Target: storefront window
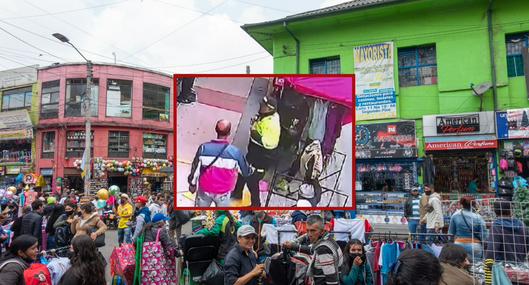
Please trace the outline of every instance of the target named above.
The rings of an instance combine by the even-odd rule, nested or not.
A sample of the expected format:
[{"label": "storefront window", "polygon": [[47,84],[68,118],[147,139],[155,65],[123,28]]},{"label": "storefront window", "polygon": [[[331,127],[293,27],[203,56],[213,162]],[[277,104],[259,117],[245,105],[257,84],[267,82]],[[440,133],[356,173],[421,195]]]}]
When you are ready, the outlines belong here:
[{"label": "storefront window", "polygon": [[314,59],[310,60],[310,73],[313,74],[339,74],[341,73],[340,64],[340,58],[338,57],[328,57],[330,58]]},{"label": "storefront window", "polygon": [[55,132],[44,132],[42,138],[42,158],[52,158],[54,157],[55,143]]},{"label": "storefront window", "polygon": [[167,159],[167,136],[165,135],[156,134],[148,133],[143,134],[144,152],[144,158],[156,158]]},{"label": "storefront window", "polygon": [[[66,138],[66,157],[82,157],[85,149],[85,131],[68,131]],[[93,146],[94,136],[92,130],[91,141],[91,155],[93,158]]]},{"label": "storefront window", "polygon": [[60,80],[55,80],[57,81],[45,82],[42,84],[41,99],[41,107],[40,118],[43,119],[58,118],[59,104],[59,98]]},{"label": "storefront window", "polygon": [[108,155],[110,157],[128,157],[129,153],[129,132],[112,131],[110,132],[109,132]]},{"label": "storefront window", "polygon": [[[86,91],[86,79],[83,78],[79,79],[68,79],[66,82],[66,94],[65,117],[79,117],[84,116],[84,112],[82,108],[82,105]],[[98,79],[94,79],[91,89],[90,106],[91,104],[91,116],[96,117],[98,112],[98,83],[99,85]]]},{"label": "storefront window", "polygon": [[170,97],[170,89],[166,87],[148,83],[144,83],[143,90],[143,119],[149,120],[168,121],[169,119]]},{"label": "storefront window", "polygon": [[117,80],[109,79],[107,89],[107,108],[106,115],[112,117],[119,117],[130,118],[132,114],[132,81],[124,80]]},{"label": "storefront window", "polygon": [[507,61],[508,77],[524,76],[523,50],[529,48],[529,33],[523,33],[519,34],[510,35],[506,37]]},{"label": "storefront window", "polygon": [[32,86],[27,87],[9,90],[3,92],[2,101],[2,111],[6,111],[20,109],[32,106],[31,105],[32,91]]}]

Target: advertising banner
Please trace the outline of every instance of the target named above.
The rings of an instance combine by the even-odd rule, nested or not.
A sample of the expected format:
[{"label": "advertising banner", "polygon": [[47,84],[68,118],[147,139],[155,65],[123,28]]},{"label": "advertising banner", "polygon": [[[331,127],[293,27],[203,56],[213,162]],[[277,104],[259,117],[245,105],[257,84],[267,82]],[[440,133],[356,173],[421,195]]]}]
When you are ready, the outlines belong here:
[{"label": "advertising banner", "polygon": [[399,121],[401,122],[381,123],[377,124],[361,125],[356,125],[356,158],[361,159],[386,158],[410,158],[417,157],[416,130],[415,121]]}]

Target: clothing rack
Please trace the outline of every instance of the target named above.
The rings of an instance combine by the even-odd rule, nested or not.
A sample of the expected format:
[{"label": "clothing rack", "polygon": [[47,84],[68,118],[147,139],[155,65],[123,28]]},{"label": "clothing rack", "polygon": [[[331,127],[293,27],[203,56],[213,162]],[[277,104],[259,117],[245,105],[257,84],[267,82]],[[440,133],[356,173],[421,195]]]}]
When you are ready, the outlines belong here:
[{"label": "clothing rack", "polygon": [[70,246],[63,246],[65,247],[61,247],[44,251],[40,251],[38,255],[39,257],[42,256],[49,256],[51,254],[56,254],[57,252],[61,252],[65,250],[69,250],[70,248]]},{"label": "clothing rack", "polygon": [[[282,245],[281,240],[281,233],[298,233],[298,231],[292,230],[278,230],[278,241],[279,245]],[[329,232],[330,235],[339,234],[347,234],[349,235],[349,239],[352,239],[352,235],[351,232],[345,231],[333,231]]]},{"label": "clothing rack", "polygon": [[426,238],[436,237],[445,241],[450,241],[454,239],[454,235],[450,234],[440,233],[397,233],[389,231],[390,232],[372,232],[366,233],[366,240],[402,240],[413,241],[426,240]]}]

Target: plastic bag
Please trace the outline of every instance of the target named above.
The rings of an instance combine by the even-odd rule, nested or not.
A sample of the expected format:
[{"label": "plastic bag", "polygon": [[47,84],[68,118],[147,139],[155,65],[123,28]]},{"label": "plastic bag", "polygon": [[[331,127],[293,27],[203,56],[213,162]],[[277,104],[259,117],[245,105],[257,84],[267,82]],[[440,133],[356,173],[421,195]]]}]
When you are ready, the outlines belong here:
[{"label": "plastic bag", "polygon": [[223,270],[216,260],[213,260],[207,268],[205,272],[203,274],[200,280],[200,284],[209,285],[223,285],[224,283],[224,274]]}]

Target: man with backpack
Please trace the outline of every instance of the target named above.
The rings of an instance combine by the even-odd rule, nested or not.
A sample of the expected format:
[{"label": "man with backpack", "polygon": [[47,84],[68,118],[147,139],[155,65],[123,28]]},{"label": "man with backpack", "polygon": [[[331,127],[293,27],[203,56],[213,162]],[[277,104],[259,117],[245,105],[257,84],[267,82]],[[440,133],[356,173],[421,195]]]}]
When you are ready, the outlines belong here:
[{"label": "man with backpack", "polygon": [[67,201],[64,206],[65,210],[64,214],[63,214],[57,219],[53,225],[55,231],[55,235],[57,247],[62,247],[70,245],[71,239],[73,238],[73,234],[71,231],[71,225],[75,219],[76,215],[77,206],[70,201]]},{"label": "man with backpack", "polygon": [[236,221],[229,211],[216,211],[215,216],[216,216],[215,225],[210,229],[205,228],[201,230],[196,233],[197,235],[214,236],[219,236],[219,248],[217,258],[222,264],[226,255],[231,248],[236,244],[237,239],[236,235],[237,229],[241,226],[240,222]]},{"label": "man with backpack", "polygon": [[23,217],[21,222],[20,233],[22,235],[27,234],[36,237],[40,246],[42,246],[42,225],[44,209],[44,205],[42,201],[36,200],[31,204],[32,210]]},{"label": "man with backpack", "polygon": [[219,120],[216,124],[215,130],[217,134],[217,139],[210,141],[199,146],[192,164],[190,175],[188,176],[189,190],[192,194],[196,192],[196,206],[201,207],[208,207],[213,203],[218,207],[227,207],[231,206],[230,196],[235,188],[239,171],[245,177],[249,176],[251,172],[250,168],[244,157],[239,149],[228,142],[228,138],[231,132],[231,123],[226,120]]}]

